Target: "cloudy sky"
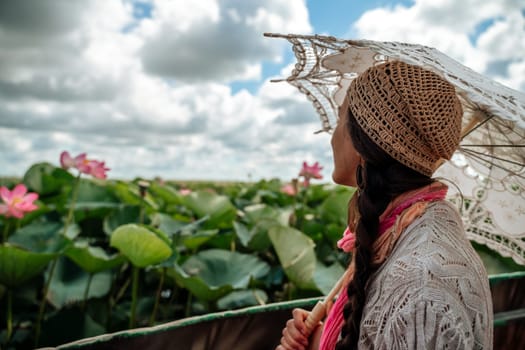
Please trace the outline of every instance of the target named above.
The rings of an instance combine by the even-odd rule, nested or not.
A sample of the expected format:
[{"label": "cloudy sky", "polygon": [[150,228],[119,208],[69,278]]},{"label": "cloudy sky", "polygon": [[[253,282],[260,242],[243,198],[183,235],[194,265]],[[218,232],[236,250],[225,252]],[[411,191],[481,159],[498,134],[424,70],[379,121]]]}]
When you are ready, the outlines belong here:
[{"label": "cloudy sky", "polygon": [[287,76],[294,58],[285,40],[263,38],[263,32],[329,34],[344,38],[403,41],[423,44],[437,48],[473,69],[513,88],[525,91],[525,5],[523,0],[418,0],[414,1],[358,0],[197,0],[1,0],[0,5],[0,176],[22,176],[32,163],[45,161],[57,164],[61,150],[68,150],[73,154],[87,152],[89,157],[106,161],[112,178],[159,177],[167,179],[254,180],[277,177],[286,180],[297,175],[303,160],[321,162],[326,181],[330,181],[332,162],[328,135],[313,135],[321,126],[309,102],[286,83],[269,83],[270,78]]}]

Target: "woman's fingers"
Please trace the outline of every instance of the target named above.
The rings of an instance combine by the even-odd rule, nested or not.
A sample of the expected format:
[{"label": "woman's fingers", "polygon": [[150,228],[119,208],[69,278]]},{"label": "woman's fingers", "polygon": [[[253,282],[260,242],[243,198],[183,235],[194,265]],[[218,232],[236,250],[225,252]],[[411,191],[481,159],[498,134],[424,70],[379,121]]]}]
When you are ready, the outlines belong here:
[{"label": "woman's fingers", "polygon": [[304,347],[308,345],[308,341],[307,337],[303,334],[296,328],[294,320],[292,319],[287,322],[287,326],[283,331],[283,335],[286,340],[288,340],[288,343],[294,346],[300,346]]},{"label": "woman's fingers", "polygon": [[305,346],[298,342],[294,339],[286,335],[284,335],[281,339],[281,344],[288,350],[305,350],[306,348]]},{"label": "woman's fingers", "polygon": [[281,344],[274,350],[305,350],[305,347],[301,345],[297,345],[297,346],[292,344],[283,336],[281,339]]},{"label": "woman's fingers", "polygon": [[301,309],[294,309],[292,312],[293,318],[287,321],[286,326],[282,332],[281,344],[275,350],[305,350],[309,343],[308,339],[309,335],[306,326],[304,322],[308,316],[309,312],[305,310]]},{"label": "woman's fingers", "polygon": [[293,309],[292,313],[293,319],[295,326],[299,331],[302,335],[309,336],[308,331],[306,327],[305,321],[310,313],[307,311],[302,309],[296,308],[297,309]]}]

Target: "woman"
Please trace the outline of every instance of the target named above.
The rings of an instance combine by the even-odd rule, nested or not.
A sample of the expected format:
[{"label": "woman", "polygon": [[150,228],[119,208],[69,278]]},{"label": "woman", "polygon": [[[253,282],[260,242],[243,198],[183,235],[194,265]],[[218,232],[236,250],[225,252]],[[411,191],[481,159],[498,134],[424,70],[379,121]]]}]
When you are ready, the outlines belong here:
[{"label": "woman", "polygon": [[310,335],[304,324],[309,312],[297,308],[284,329],[278,350],[293,349],[443,349],[492,349],[492,306],[487,274],[479,258],[466,238],[459,215],[453,206],[445,200],[447,187],[431,176],[444,159],[450,159],[459,144],[461,129],[462,109],[453,86],[437,75],[425,69],[398,61],[393,61],[369,68],[352,82],[348,90],[345,103],[340,110],[338,123],[332,138],[334,161],[333,179],[336,183],[359,188],[349,206],[349,226],[338,246],[353,255],[344,286],[323,324],[319,324]]}]

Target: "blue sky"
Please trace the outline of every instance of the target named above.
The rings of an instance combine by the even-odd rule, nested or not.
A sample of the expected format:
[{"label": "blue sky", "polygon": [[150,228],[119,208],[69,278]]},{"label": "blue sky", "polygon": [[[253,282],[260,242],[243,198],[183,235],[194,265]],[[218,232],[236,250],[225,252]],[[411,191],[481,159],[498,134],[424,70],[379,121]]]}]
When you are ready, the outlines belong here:
[{"label": "blue sky", "polygon": [[339,37],[346,37],[353,34],[352,25],[363,13],[369,10],[382,7],[385,8],[392,8],[396,6],[404,6],[412,4],[414,1],[391,1],[381,0],[359,1],[333,1],[311,0],[306,2],[309,10],[310,20],[315,32],[320,34],[324,33]]},{"label": "blue sky", "polygon": [[74,154],[87,151],[89,157],[106,161],[113,178],[156,177],[175,179],[243,180],[277,177],[286,180],[296,176],[303,160],[321,162],[326,182],[330,180],[332,161],[328,135],[313,135],[320,125],[311,104],[292,87],[284,83],[268,83],[270,77],[286,77],[295,58],[285,40],[263,38],[263,32],[328,34],[346,38],[413,42],[435,47],[473,69],[517,90],[525,91],[525,7],[521,0],[486,1],[482,0],[353,1],[289,0],[115,0],[58,1],[3,0],[0,4],[0,176],[22,176],[32,163],[46,161],[57,165],[60,151],[67,150]]}]

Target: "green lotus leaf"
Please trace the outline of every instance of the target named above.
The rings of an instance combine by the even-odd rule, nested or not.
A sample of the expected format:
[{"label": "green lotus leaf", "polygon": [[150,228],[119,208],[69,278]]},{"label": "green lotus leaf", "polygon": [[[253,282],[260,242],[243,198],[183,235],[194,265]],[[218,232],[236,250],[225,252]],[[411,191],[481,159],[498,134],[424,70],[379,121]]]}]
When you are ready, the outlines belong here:
[{"label": "green lotus leaf", "polygon": [[[84,299],[84,295],[90,276],[90,274],[83,270],[73,262],[65,257],[60,257],[57,262],[48,293],[47,298],[56,308],[60,308],[70,303],[82,301]],[[88,298],[95,298],[105,296],[109,291],[111,287],[111,273],[108,271],[103,271],[92,275],[92,279],[90,283]]]},{"label": "green lotus leaf", "polygon": [[290,280],[300,288],[309,289],[316,289],[315,285],[313,281],[313,277],[316,265],[316,257],[314,249],[315,244],[310,238],[303,233],[293,228],[281,226],[273,226],[268,233],[274,248],[277,254],[282,267]]},{"label": "green lotus leaf", "polygon": [[104,218],[103,225],[103,229],[106,234],[109,235],[118,227],[125,224],[134,223],[139,223],[140,213],[140,207],[135,205],[121,205],[113,211],[109,215]]},{"label": "green lotus leaf", "polygon": [[332,289],[339,279],[343,274],[345,270],[339,263],[335,263],[328,267],[324,266],[322,263],[318,262],[314,274],[313,279],[317,289],[325,295],[329,294]]},{"label": "green lotus leaf", "polygon": [[245,225],[241,223],[234,221],[233,224],[235,232],[240,241],[243,246],[248,247],[249,244],[253,238],[256,233],[256,230],[250,229]]},{"label": "green lotus leaf", "polygon": [[241,223],[235,222],[233,223],[235,232],[240,241],[243,246],[255,251],[266,251],[271,244],[270,240],[268,236],[268,229],[271,227],[280,224],[276,221],[270,220],[262,220],[257,222],[253,227],[249,228],[245,225]]},{"label": "green lotus leaf", "polygon": [[183,203],[199,217],[209,216],[209,219],[203,224],[205,228],[231,228],[237,211],[231,202],[228,197],[204,191],[197,191],[183,197]]},{"label": "green lotus leaf", "polygon": [[195,250],[208,241],[220,231],[218,230],[200,230],[190,235],[182,235],[181,239],[185,247],[191,250]]},{"label": "green lotus leaf", "polygon": [[239,308],[257,305],[261,305],[265,304],[268,300],[268,296],[264,290],[254,289],[255,290],[250,290],[234,291],[225,296],[221,298],[217,301],[217,307],[224,310],[227,309],[239,309]]},{"label": "green lotus leaf", "polygon": [[41,195],[46,195],[58,192],[66,185],[70,184],[74,181],[75,177],[65,170],[54,166],[49,163],[38,163],[31,166],[25,174],[23,181],[28,187],[31,190],[37,192]]},{"label": "green lotus leaf", "polygon": [[131,261],[134,266],[141,267],[145,267],[159,263],[168,258],[172,255],[172,250],[165,237],[159,237],[158,232],[149,229],[135,224],[128,224],[119,227],[111,234],[110,245],[116,248]]},{"label": "green lotus leaf", "polygon": [[327,197],[322,203],[319,208],[319,214],[322,219],[327,222],[336,223],[346,226],[347,222],[348,212],[348,203],[354,192],[353,188],[346,190],[342,190],[335,192]]},{"label": "green lotus leaf", "polygon": [[[55,348],[57,344],[62,344],[67,343],[81,339],[92,337],[106,333],[106,329],[103,325],[98,323],[87,313],[78,308],[64,308],[55,312],[43,323],[42,330],[42,335],[38,344],[46,349]],[[70,348],[66,344],[65,348]]]},{"label": "green lotus leaf", "polygon": [[242,223],[234,222],[234,229],[239,239],[244,246],[256,251],[264,251],[268,249],[271,244],[268,234],[269,229],[273,226],[277,225],[282,226],[287,226],[289,220],[290,210],[280,210],[265,204],[256,204],[244,208],[244,221],[246,221],[248,225],[243,225]]},{"label": "green lotus leaf", "polygon": [[171,246],[171,241],[167,234],[161,230],[151,225],[140,225],[140,226],[145,228],[156,234],[158,238],[159,238],[164,241],[167,245]]},{"label": "green lotus leaf", "polygon": [[245,221],[255,223],[262,220],[266,220],[279,222],[283,225],[286,225],[288,223],[287,218],[283,215],[283,211],[268,205],[264,204],[256,204],[244,208],[245,216]]},{"label": "green lotus leaf", "polygon": [[189,275],[179,266],[175,264],[174,268],[167,271],[167,275],[171,277],[181,286],[187,289],[194,295],[199,299],[205,301],[214,301],[227,294],[233,290],[232,285],[212,286],[208,285],[203,279],[197,276],[193,276]]},{"label": "green lotus leaf", "polygon": [[183,265],[172,270],[175,274],[175,278],[179,284],[188,289],[200,299],[208,301],[215,300],[225,295],[234,289],[242,289],[247,287],[252,278],[258,279],[264,277],[270,270],[269,265],[255,256],[246,254],[219,249],[212,249],[203,251],[190,257]]},{"label": "green lotus leaf", "polygon": [[90,246],[87,241],[77,241],[74,245],[69,247],[65,252],[65,255],[73,261],[86,272],[91,273],[96,273],[116,267],[124,263],[125,259],[123,255],[108,255],[102,248]]},{"label": "green lotus leaf", "polygon": [[192,223],[185,222],[174,219],[172,216],[164,213],[154,213],[151,217],[151,221],[150,225],[158,229],[166,234],[170,239],[174,234],[183,230],[187,227],[189,228]]},{"label": "green lotus leaf", "polygon": [[197,254],[190,257],[183,265],[184,270],[191,275],[198,275],[210,285],[218,286],[219,285],[230,284],[235,288],[246,288],[251,278],[259,278],[263,277],[269,272],[269,268],[268,264],[252,254],[246,254],[218,249],[209,249],[211,250],[202,251]]},{"label": "green lotus leaf", "polygon": [[233,232],[229,231],[230,232],[223,232],[220,234],[215,235],[210,238],[206,243],[207,246],[211,248],[217,249],[230,250],[232,247],[232,243],[235,239],[235,235]]},{"label": "green lotus leaf", "polygon": [[37,253],[25,250],[21,248],[8,244],[0,245],[0,283],[11,288],[19,285],[42,272],[42,271],[55,256],[55,254],[41,253]]},{"label": "green lotus leaf", "polygon": [[334,185],[330,184],[313,184],[308,187],[305,192],[305,196],[307,197],[307,202],[310,204],[320,203],[322,201],[332,194],[333,194],[335,189],[338,191],[348,191],[348,188]]},{"label": "green lotus leaf", "polygon": [[99,180],[83,179],[81,178],[79,183],[78,194],[74,209],[75,211],[75,217],[77,222],[89,217],[103,218],[111,211],[121,205],[111,189],[106,183]]},{"label": "green lotus leaf", "polygon": [[172,187],[168,185],[162,185],[156,182],[151,182],[148,191],[151,192],[155,199],[160,199],[166,204],[171,204],[169,205],[177,204],[181,204],[183,196],[176,190]]},{"label": "green lotus leaf", "polygon": [[133,186],[123,181],[117,181],[111,184],[112,188],[117,197],[119,197],[122,203],[133,205],[140,205],[141,201],[141,198],[136,187],[132,188]]},{"label": "green lotus leaf", "polygon": [[49,253],[53,254],[61,251],[71,242],[62,234],[63,228],[63,224],[58,222],[39,222],[35,221],[25,226],[18,230],[9,238],[9,242],[30,251],[38,253]]},{"label": "green lotus leaf", "polygon": [[118,181],[109,184],[109,185],[113,192],[123,203],[133,205],[139,205],[144,204],[147,209],[154,211],[158,210],[158,206],[153,198],[150,193],[146,193],[144,198],[141,197],[138,185],[130,182]]}]

